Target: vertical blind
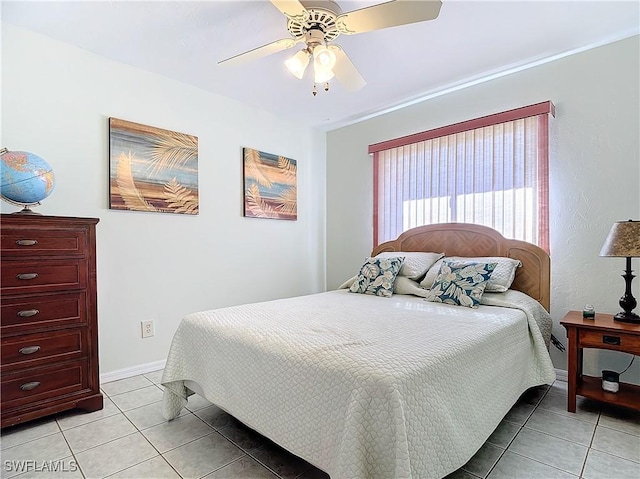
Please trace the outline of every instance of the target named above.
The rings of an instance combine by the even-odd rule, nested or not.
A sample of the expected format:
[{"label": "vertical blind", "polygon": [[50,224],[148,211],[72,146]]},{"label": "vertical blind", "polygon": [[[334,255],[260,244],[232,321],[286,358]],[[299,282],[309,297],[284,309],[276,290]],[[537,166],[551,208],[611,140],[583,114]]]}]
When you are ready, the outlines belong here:
[{"label": "vertical blind", "polygon": [[531,242],[548,251],[548,113],[554,113],[551,102],[538,104],[370,146],[370,153],[374,153],[374,244],[394,239],[402,232],[414,227],[434,223],[459,222],[480,224],[496,229],[506,237]]}]

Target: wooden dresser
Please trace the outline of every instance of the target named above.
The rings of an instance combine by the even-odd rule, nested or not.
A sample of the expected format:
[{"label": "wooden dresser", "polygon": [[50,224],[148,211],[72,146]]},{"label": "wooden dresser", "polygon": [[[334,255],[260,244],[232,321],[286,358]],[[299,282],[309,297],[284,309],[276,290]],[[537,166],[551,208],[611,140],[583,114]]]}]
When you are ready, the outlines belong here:
[{"label": "wooden dresser", "polygon": [[1,380],[1,428],[73,408],[93,411],[103,408],[103,398],[99,388],[95,230],[98,219],[28,215],[13,215],[3,214],[0,219],[1,239],[1,322],[0,326],[1,354],[0,372]]}]

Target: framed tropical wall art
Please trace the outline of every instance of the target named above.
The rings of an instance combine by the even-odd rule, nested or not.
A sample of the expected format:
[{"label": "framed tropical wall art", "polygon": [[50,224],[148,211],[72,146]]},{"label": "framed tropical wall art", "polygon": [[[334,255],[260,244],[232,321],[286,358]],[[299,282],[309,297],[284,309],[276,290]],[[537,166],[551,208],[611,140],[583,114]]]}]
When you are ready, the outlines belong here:
[{"label": "framed tropical wall art", "polygon": [[109,118],[110,191],[109,200],[109,209],[170,213],[197,215],[199,210],[198,183],[198,138],[194,136],[114,118]]},{"label": "framed tropical wall art", "polygon": [[249,148],[243,148],[244,174],[244,217],[269,218],[287,220],[297,220],[297,161],[291,159]]}]

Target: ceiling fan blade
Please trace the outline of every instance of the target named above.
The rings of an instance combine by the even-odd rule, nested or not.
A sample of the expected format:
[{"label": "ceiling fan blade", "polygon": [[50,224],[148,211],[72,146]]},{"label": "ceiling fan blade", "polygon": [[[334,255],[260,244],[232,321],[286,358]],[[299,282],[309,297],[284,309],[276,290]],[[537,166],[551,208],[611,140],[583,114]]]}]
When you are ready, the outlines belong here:
[{"label": "ceiling fan blade", "polygon": [[440,0],[419,1],[411,0],[395,0],[385,3],[368,7],[343,14],[337,17],[336,23],[339,31],[345,34],[356,34],[380,29],[425,21],[432,20],[438,17],[442,3]]},{"label": "ceiling fan blade", "polygon": [[302,40],[288,39],[282,39],[231,57],[218,62],[219,65],[238,65],[264,57],[285,50],[294,46]]},{"label": "ceiling fan blade", "polygon": [[306,20],[309,14],[303,5],[297,0],[270,0],[272,4],[286,16],[289,18],[295,19]]},{"label": "ceiling fan blade", "polygon": [[327,47],[336,54],[336,62],[333,71],[337,80],[349,91],[356,91],[362,88],[366,85],[366,82],[349,58],[340,46],[334,44]]}]

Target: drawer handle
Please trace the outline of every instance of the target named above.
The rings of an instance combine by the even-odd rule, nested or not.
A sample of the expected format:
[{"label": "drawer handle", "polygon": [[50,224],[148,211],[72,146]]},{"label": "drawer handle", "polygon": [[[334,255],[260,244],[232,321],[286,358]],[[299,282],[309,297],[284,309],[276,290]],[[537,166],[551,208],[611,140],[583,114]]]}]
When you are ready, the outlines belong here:
[{"label": "drawer handle", "polygon": [[24,355],[29,355],[37,352],[41,349],[40,346],[37,345],[35,346],[24,347],[19,350],[20,353]]},{"label": "drawer handle", "polygon": [[20,389],[23,391],[29,391],[34,389],[39,386],[40,386],[41,383],[38,381],[35,381],[31,382],[25,383],[20,386]]},{"label": "drawer handle", "polygon": [[31,246],[39,244],[37,240],[22,239],[16,241],[16,244],[22,246]]},{"label": "drawer handle", "polygon": [[603,335],[603,343],[609,345],[615,345],[619,346],[620,344],[620,337],[613,336]]},{"label": "drawer handle", "polygon": [[35,315],[39,314],[39,310],[35,309],[32,309],[28,310],[22,310],[17,313],[18,316],[23,318],[35,316]]},{"label": "drawer handle", "polygon": [[29,280],[34,279],[38,277],[38,274],[36,273],[23,273],[16,275],[16,277],[21,280]]}]

